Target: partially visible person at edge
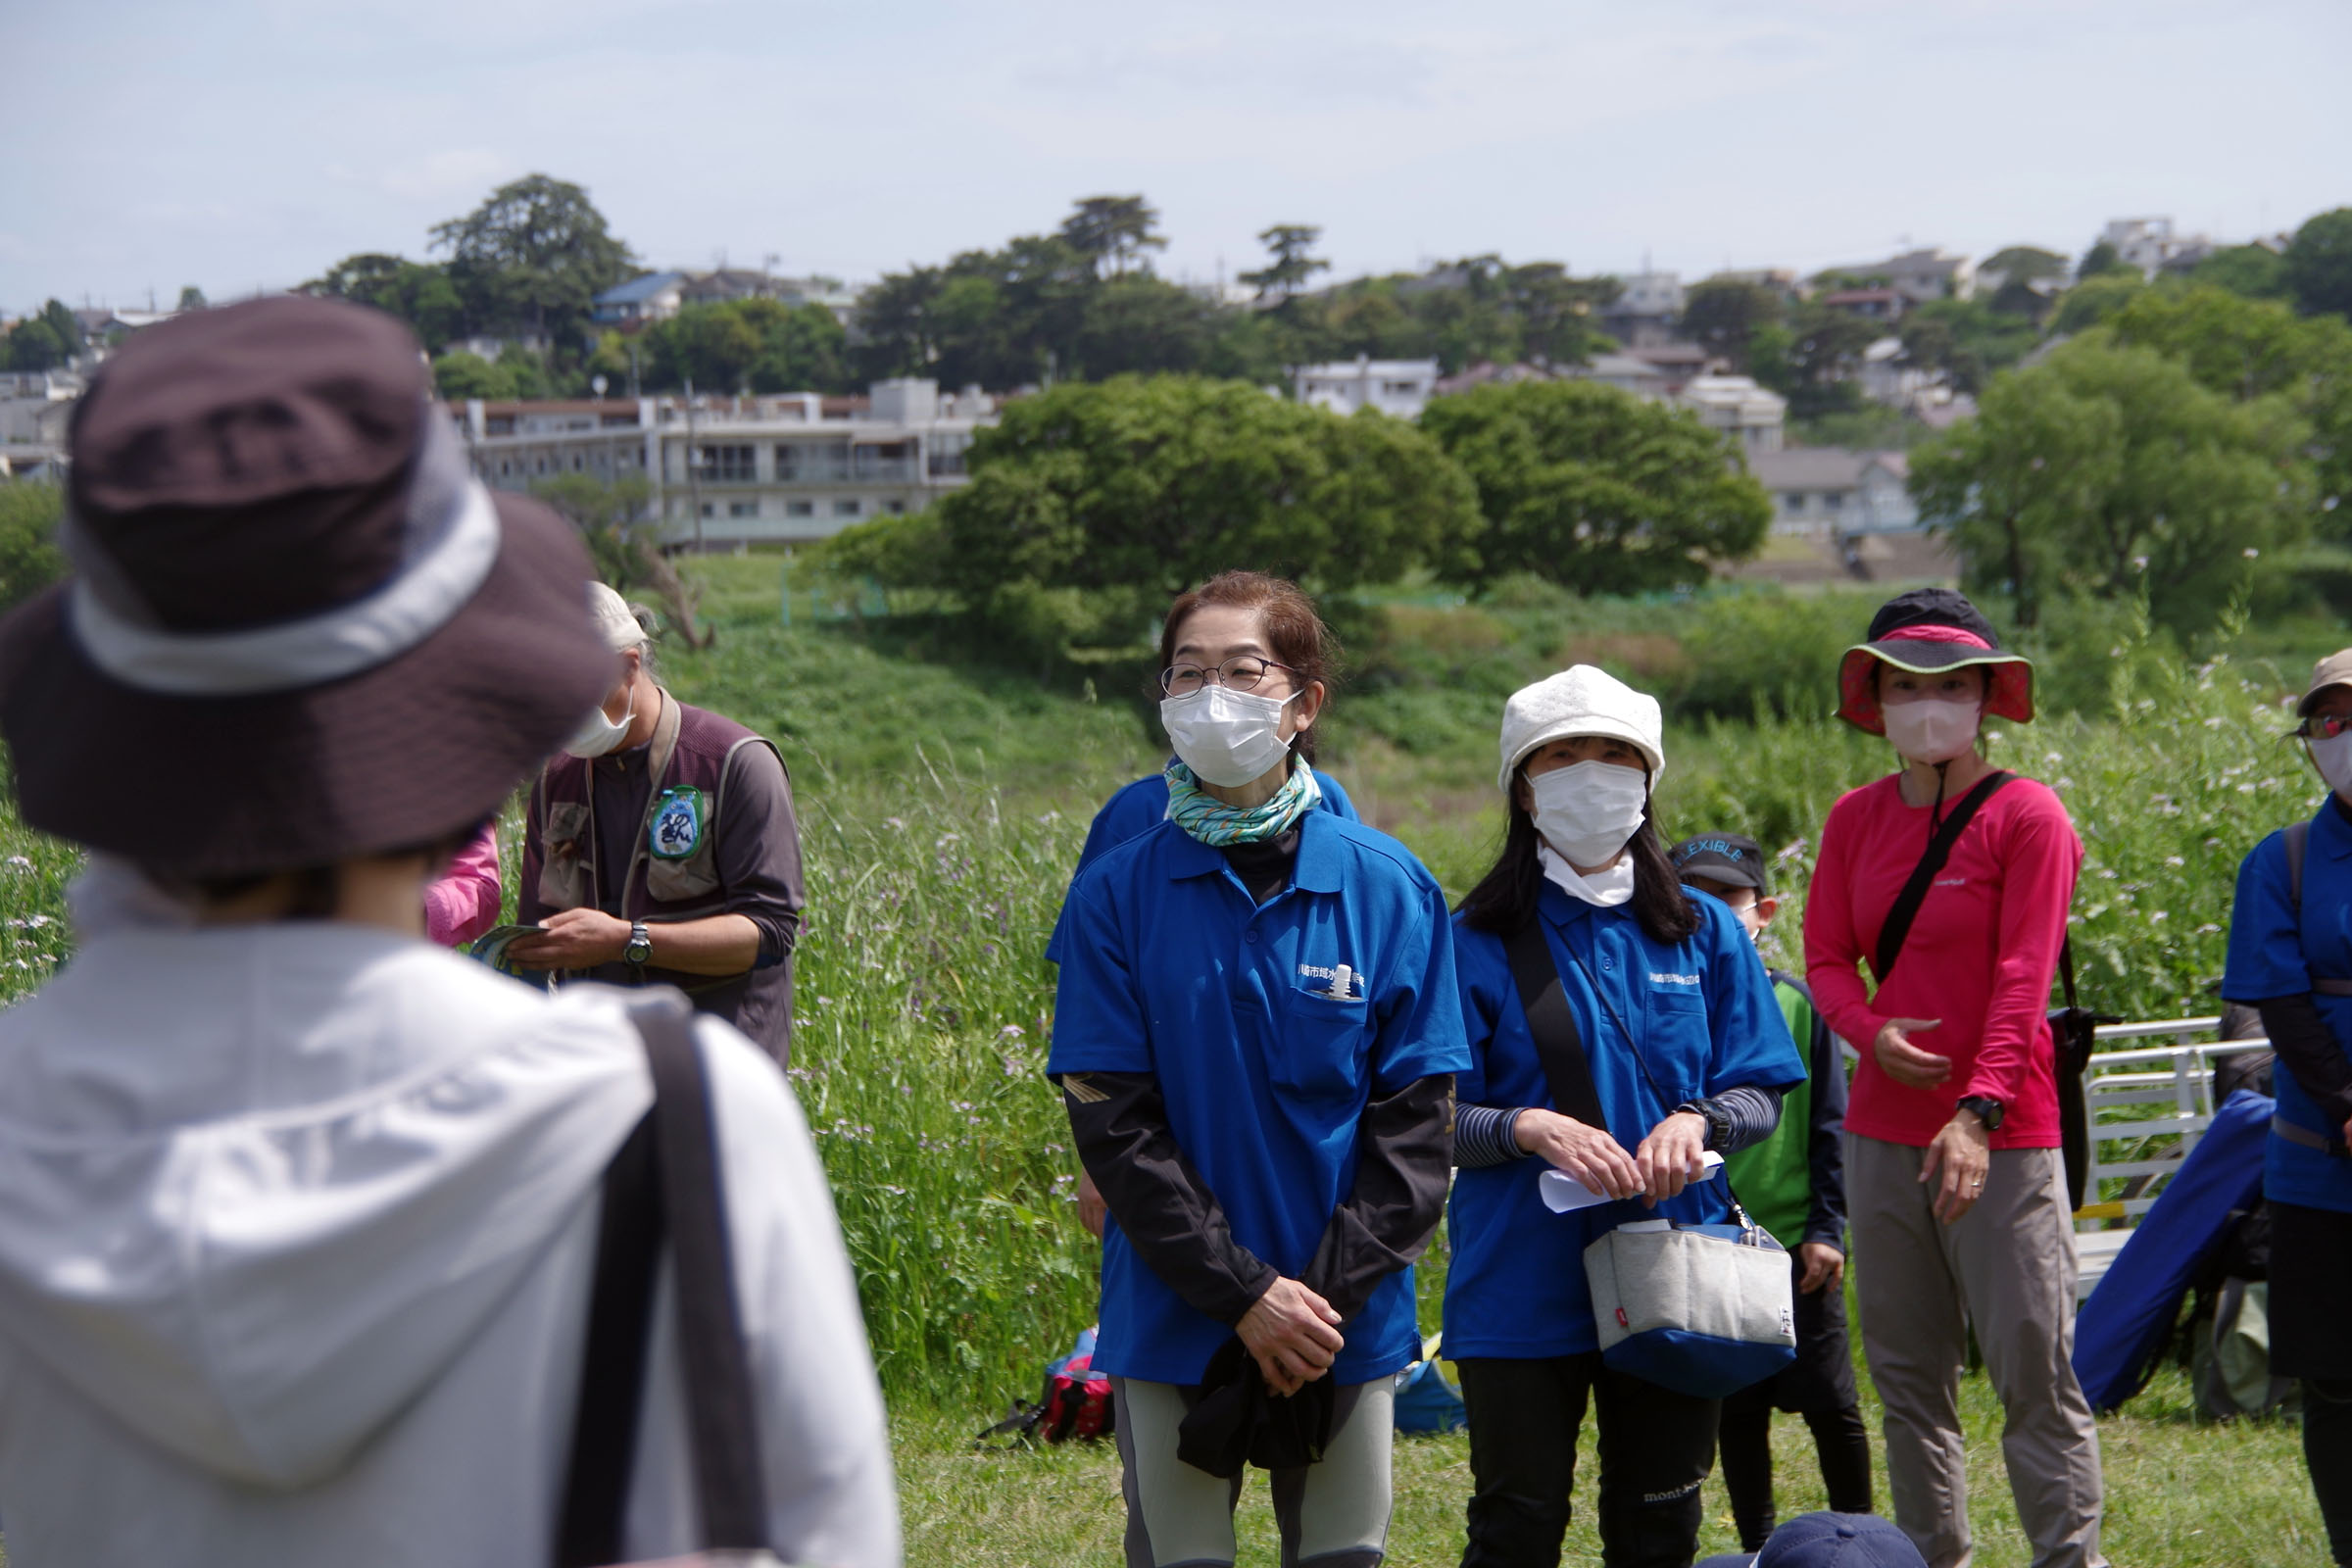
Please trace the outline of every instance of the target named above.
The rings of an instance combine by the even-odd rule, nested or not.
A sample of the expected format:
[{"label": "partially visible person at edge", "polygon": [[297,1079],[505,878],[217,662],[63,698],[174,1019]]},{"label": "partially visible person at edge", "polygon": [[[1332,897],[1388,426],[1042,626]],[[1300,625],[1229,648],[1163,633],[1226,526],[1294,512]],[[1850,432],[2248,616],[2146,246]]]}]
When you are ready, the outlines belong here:
[{"label": "partially visible person at edge", "polygon": [[[1114,792],[1093,817],[1070,886],[1073,890],[1086,869],[1106,852],[1147,831],[1168,816],[1170,790],[1165,770],[1134,780]],[[1103,1237],[1105,1211],[1099,1189],[1081,1164],[1075,1196],[1081,1224],[1098,1241]],[[1361,820],[1338,779],[1317,768],[1312,773],[1320,795],[1315,808],[1349,821]],[[1067,896],[1044,955],[1050,961],[1059,964],[1067,920]]]},{"label": "partially visible person at edge", "polygon": [[650,640],[620,595],[600,583],[592,591],[599,628],[623,664],[618,683],[539,775],[529,797],[517,916],[545,933],[518,938],[508,951],[517,964],[623,986],[669,984],[684,989],[698,1009],[730,1020],[781,1064],[789,1064],[793,987],[792,958],[805,901],[802,860],[789,780],[773,743],[732,720],[678,701],[655,680]]},{"label": "partially visible person at edge", "polygon": [[2227,1001],[2256,1007],[2277,1058],[2276,1110],[2265,1153],[2264,1192],[2271,1220],[2270,1369],[2301,1381],[2304,1453],[2335,1563],[2352,1565],[2352,1337],[2344,1332],[2343,1315],[2352,1298],[2352,648],[2320,660],[2298,708],[2297,734],[2329,793],[2310,822],[2302,847],[2299,896],[2284,831],[2266,836],[2244,858],[2237,879],[2224,986]]},{"label": "partially visible person at edge", "polygon": [[428,940],[443,946],[467,944],[496,927],[503,901],[499,841],[494,823],[486,823],[452,859],[447,869],[424,888],[425,930]]},{"label": "partially visible person at edge", "polygon": [[[1718,1446],[1725,1487],[1744,1551],[1757,1552],[1774,1533],[1776,1519],[1769,1425],[1775,1408],[1802,1415],[1812,1435],[1831,1508],[1845,1515],[1871,1512],[1871,1453],[1853,1372],[1842,1287],[1846,1242],[1840,1147],[1848,1085],[1842,1052],[1801,980],[1778,970],[1768,970],[1784,1021],[1804,1052],[1809,1077],[1785,1095],[1780,1123],[1768,1138],[1726,1158],[1725,1175],[1753,1217],[1790,1251],[1797,1358],[1775,1376],[1724,1398]],[[1683,884],[1724,902],[1754,941],[1779,913],[1764,856],[1752,837],[1716,832],[1683,840],[1669,854]]]},{"label": "partially visible person at edge", "polygon": [[[1502,713],[1498,784],[1509,815],[1500,857],[1456,913],[1456,957],[1473,1066],[1460,1076],[1443,1340],[1466,1400],[1472,1476],[1464,1568],[1549,1568],[1558,1561],[1568,1520],[1578,1439],[1588,1401],[1596,1404],[1600,1462],[1598,1536],[1609,1568],[1688,1565],[1694,1553],[1719,1406],[1603,1365],[1583,1258],[1587,1246],[1628,1219],[1726,1220],[1732,1208],[1721,1183],[1696,1183],[1702,1152],[1747,1148],[1777,1125],[1781,1093],[1805,1079],[1754,945],[1723,904],[1686,894],[1667,859],[1652,812],[1652,790],[1664,767],[1659,704],[1593,667],[1579,665],[1514,693]],[[1532,922],[1540,931],[1577,1025],[1606,1125],[1588,1125],[1558,1109],[1515,984],[1506,943]],[[1614,1201],[1557,1215],[1542,1203],[1539,1175],[1553,1166]]]},{"label": "partially visible person at edge", "polygon": [[[1290,582],[1229,571],[1174,602],[1161,634],[1162,716],[1175,745],[1167,817],[1089,865],[1068,896],[1050,1075],[1061,1086],[1079,1155],[1107,1201],[1097,1368],[1111,1375],[1131,1566],[1233,1563],[1240,1462],[1195,1464],[1204,1448],[1239,1451],[1269,1468],[1285,1561],[1360,1568],[1383,1561],[1390,1511],[1392,1377],[1419,1354],[1411,1266],[1439,1221],[1448,1174],[1453,1073],[1465,1064],[1445,903],[1435,880],[1399,843],[1317,807],[1320,785],[1308,762],[1328,692],[1329,638],[1309,601]],[[1262,1420],[1202,1429],[1255,1407]]]},{"label": "partially visible person at edge", "polygon": [[[0,1021],[0,1445],[9,1560],[32,1564],[430,1565],[550,1563],[573,1438],[606,1169],[654,1098],[644,1047],[616,993],[594,987],[552,998],[423,941],[423,888],[609,686],[615,663],[586,611],[589,564],[571,527],[542,506],[472,480],[412,337],[393,318],[338,302],[288,296],[187,315],[137,336],[98,369],[74,414],[68,548],[79,575],[0,623],[0,716],[23,818],[90,851],[72,895],[76,956]],[[696,1035],[709,1082],[769,1533],[788,1560],[889,1568],[900,1560],[887,1432],[845,1251],[804,1117],[777,1067],[728,1025],[706,1018]],[[702,1544],[670,1292],[657,1293],[621,1533],[629,1558],[670,1558]]]},{"label": "partially visible person at edge", "polygon": [[[2096,1428],[2071,1364],[2078,1264],[2061,1143],[2049,1001],[2082,849],[2062,803],[2044,784],[2016,777],[1976,810],[1927,893],[1889,973],[1880,971],[1875,953],[1891,909],[1949,810],[1994,771],[1978,748],[1986,712],[2022,725],[2033,718],[2031,663],[2001,648],[1991,625],[1960,593],[1921,588],[1889,600],[1840,663],[1838,716],[1893,745],[1901,770],[1840,797],[1824,824],[1803,921],[1807,978],[1832,1029],[1862,1048],[1846,1116],[1845,1168],[1864,1349],[1880,1396],[1893,1516],[1936,1568],[1967,1563],[1972,1553],[1958,1391],[1971,1326],[2005,1414],[2002,1447],[2020,1521],[2038,1568],[2100,1564],[2101,1464]],[[1868,962],[1878,987],[1867,992],[1859,967]]]}]

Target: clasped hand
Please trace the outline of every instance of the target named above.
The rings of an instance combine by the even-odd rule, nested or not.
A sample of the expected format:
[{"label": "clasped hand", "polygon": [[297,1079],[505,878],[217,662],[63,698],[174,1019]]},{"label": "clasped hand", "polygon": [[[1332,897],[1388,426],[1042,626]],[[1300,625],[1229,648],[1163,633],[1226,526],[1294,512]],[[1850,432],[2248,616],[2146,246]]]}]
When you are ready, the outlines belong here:
[{"label": "clasped hand", "polygon": [[1288,1396],[1328,1372],[1345,1343],[1340,1331],[1341,1316],[1322,1296],[1295,1279],[1279,1277],[1236,1324],[1236,1332],[1257,1362],[1270,1390]]},{"label": "clasped hand", "polygon": [[1543,1107],[1523,1108],[1513,1122],[1513,1135],[1520,1148],[1567,1173],[1590,1191],[1619,1200],[1641,1196],[1647,1207],[1678,1195],[1700,1176],[1707,1130],[1705,1117],[1690,1111],[1674,1112],[1660,1122],[1630,1156],[1607,1131]]}]

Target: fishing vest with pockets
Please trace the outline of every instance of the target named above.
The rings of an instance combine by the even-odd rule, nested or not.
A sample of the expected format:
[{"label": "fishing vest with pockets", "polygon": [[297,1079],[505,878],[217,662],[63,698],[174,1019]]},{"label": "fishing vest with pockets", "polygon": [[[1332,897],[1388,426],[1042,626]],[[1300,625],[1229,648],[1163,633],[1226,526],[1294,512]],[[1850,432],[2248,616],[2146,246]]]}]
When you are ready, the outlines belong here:
[{"label": "fishing vest with pockets", "polygon": [[[652,782],[644,817],[634,832],[617,913],[621,918],[653,922],[689,920],[724,911],[725,900],[716,861],[715,845],[725,813],[724,782],[730,760],[745,746],[775,747],[763,737],[725,717],[682,704],[663,691],[662,712],[650,743],[648,764]],[[537,895],[550,911],[584,906],[608,907],[610,869],[595,864],[598,843],[591,787],[591,760],[561,753],[543,769],[538,829],[544,852]]]}]

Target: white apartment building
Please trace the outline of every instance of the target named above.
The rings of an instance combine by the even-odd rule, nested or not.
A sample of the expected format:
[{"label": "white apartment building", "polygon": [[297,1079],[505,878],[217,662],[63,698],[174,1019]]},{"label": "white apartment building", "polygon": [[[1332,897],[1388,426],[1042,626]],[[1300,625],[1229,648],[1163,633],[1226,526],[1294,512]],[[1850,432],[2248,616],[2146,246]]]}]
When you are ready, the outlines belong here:
[{"label": "white apartment building", "polygon": [[2213,240],[2203,235],[2178,235],[2171,217],[2117,219],[2106,223],[2101,239],[2113,248],[2123,262],[2140,270],[2150,280],[2170,263],[2185,265],[2213,250]]},{"label": "white apartment building", "polygon": [[479,476],[493,488],[519,491],[563,473],[584,473],[610,480],[642,473],[652,486],[651,508],[665,542],[711,551],[816,541],[869,517],[921,511],[943,492],[965,482],[965,455],[975,429],[994,421],[996,403],[978,389],[943,396],[933,380],[910,378],[876,383],[865,398],[823,397],[813,393],[696,398],[691,408],[682,397],[535,402],[467,402],[451,407]]},{"label": "white apartment building", "polygon": [[1296,401],[1347,415],[1366,406],[1400,418],[1416,418],[1434,393],[1440,372],[1437,360],[1378,361],[1359,356],[1357,360],[1300,367],[1293,373]]}]

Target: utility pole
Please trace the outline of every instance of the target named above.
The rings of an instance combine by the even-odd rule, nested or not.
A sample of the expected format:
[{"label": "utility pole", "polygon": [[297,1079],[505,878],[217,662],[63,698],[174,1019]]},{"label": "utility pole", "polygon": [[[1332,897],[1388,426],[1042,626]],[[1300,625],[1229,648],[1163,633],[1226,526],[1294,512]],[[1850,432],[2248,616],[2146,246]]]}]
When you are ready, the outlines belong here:
[{"label": "utility pole", "polygon": [[697,399],[689,376],[684,383],[689,440],[686,455],[686,466],[693,517],[693,532],[695,549],[698,556],[702,553],[704,544],[702,504],[699,483],[699,449],[697,433],[696,409]]}]

